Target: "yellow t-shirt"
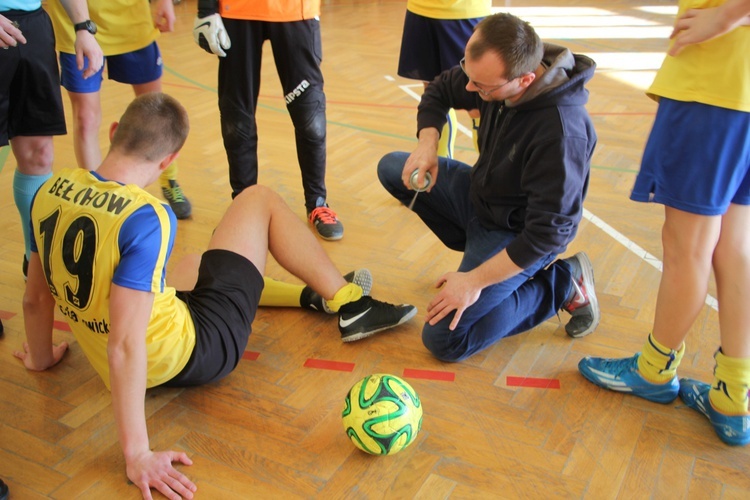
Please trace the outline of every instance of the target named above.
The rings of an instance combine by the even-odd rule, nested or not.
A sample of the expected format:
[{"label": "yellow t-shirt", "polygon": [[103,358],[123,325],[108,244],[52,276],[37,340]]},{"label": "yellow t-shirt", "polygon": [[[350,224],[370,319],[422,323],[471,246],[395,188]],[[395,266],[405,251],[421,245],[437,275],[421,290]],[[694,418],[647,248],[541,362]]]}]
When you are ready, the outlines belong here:
[{"label": "yellow t-shirt", "polygon": [[[90,18],[97,26],[96,40],[100,45],[105,56],[119,55],[142,49],[148,46],[159,36],[160,32],[155,26],[148,0],[89,0],[88,5]],[[75,53],[75,31],[71,22],[59,0],[49,0],[46,5],[53,24],[56,40],[56,49],[61,52],[71,54]]]},{"label": "yellow t-shirt", "polygon": [[[750,27],[743,26],[715,39],[702,43],[686,46],[677,57],[666,56],[647,94],[656,100],[660,97],[686,102],[696,102],[739,111],[750,112]],[[688,9],[713,7],[723,4],[725,0],[680,0],[678,16]]]},{"label": "yellow t-shirt", "polygon": [[[147,387],[154,387],[172,379],[186,366],[195,345],[195,327],[186,304],[175,296],[175,290],[164,283],[164,270],[170,253],[176,219],[160,201],[139,187],[100,180],[95,174],[80,168],[61,170],[42,186],[35,197],[31,213],[35,241],[51,293],[81,348],[108,388],[110,384],[107,349],[110,321],[109,301],[111,284],[115,281],[121,286],[154,293],[154,302],[146,334],[147,354]],[[123,230],[124,223],[137,212],[137,226]]]},{"label": "yellow t-shirt", "polygon": [[312,19],[320,15],[320,0],[219,0],[219,14],[224,18],[273,22],[289,22]]},{"label": "yellow t-shirt", "polygon": [[454,20],[455,19],[469,19],[485,17],[491,14],[491,0],[407,0],[407,10],[416,14],[434,19]]}]

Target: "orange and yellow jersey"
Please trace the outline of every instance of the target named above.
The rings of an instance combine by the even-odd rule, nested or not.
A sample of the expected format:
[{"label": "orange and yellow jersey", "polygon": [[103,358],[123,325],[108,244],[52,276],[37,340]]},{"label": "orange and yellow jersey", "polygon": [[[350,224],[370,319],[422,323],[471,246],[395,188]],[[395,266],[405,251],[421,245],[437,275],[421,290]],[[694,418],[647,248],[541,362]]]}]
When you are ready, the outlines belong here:
[{"label": "orange and yellow jersey", "polygon": [[491,14],[491,10],[492,4],[491,0],[407,0],[407,10],[418,15],[434,19],[452,20],[463,19],[471,19],[485,17]]},{"label": "orange and yellow jersey", "polygon": [[[655,99],[662,97],[685,102],[695,102],[750,113],[750,26],[741,26],[726,34],[708,41],[687,46],[676,56],[666,56],[647,94]],[[723,4],[726,0],[680,0],[678,16],[690,9],[715,7]]]},{"label": "orange and yellow jersey", "polygon": [[219,12],[222,18],[276,22],[289,22],[312,19],[320,16],[320,0],[219,0]]},{"label": "orange and yellow jersey", "polygon": [[[139,50],[150,45],[161,34],[155,26],[148,0],[92,0],[87,2],[90,18],[97,26],[97,32],[95,36],[105,56],[119,55]],[[56,48],[59,52],[74,54],[75,33],[73,24],[67,15],[59,0],[49,0],[46,4],[46,8],[52,20],[56,41]]]},{"label": "orange and yellow jersey", "polygon": [[33,250],[39,253],[45,277],[58,309],[64,316],[81,348],[108,388],[110,384],[107,346],[111,323],[109,307],[110,289],[113,284],[154,294],[154,302],[146,334],[147,354],[147,387],[154,387],[170,380],[182,370],[188,361],[195,345],[195,328],[186,304],[176,297],[174,288],[165,286],[166,263],[172,250],[177,225],[175,215],[169,207],[139,187],[105,180],[95,173],[79,168],[62,170],[51,177],[38,191],[32,206]]}]

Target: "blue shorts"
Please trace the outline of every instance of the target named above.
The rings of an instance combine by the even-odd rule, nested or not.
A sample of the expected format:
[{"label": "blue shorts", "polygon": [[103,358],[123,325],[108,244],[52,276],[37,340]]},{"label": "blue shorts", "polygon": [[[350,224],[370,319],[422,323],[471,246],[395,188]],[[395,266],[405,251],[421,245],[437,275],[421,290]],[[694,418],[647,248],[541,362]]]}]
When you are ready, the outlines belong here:
[{"label": "blue shorts", "polygon": [[[122,83],[133,85],[149,83],[158,79],[162,76],[162,60],[159,48],[156,42],[152,42],[149,46],[139,50],[119,55],[109,56],[105,58],[109,79]],[[61,79],[62,86],[69,91],[80,93],[91,93],[100,91],[103,78],[104,64],[100,71],[87,79],[83,79],[82,72],[77,67],[75,54],[60,53]]]},{"label": "blue shorts", "polygon": [[710,216],[723,215],[731,203],[750,206],[750,113],[722,108],[695,102],[684,102],[661,98],[655,120],[645,148],[641,165],[631,196],[634,201],[655,202],[690,213]]},{"label": "blue shorts", "polygon": [[405,78],[427,81],[431,81],[440,73],[457,65],[464,56],[465,46],[472,34],[475,26],[484,18],[446,20],[429,18],[407,11],[405,16],[398,70],[398,75]]}]

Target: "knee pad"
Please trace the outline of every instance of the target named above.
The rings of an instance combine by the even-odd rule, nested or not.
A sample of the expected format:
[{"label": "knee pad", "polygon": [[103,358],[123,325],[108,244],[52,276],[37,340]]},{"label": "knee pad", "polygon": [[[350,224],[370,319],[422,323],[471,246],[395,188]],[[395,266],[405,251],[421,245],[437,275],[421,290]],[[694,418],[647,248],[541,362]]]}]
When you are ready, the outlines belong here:
[{"label": "knee pad", "polygon": [[303,94],[290,102],[287,107],[297,134],[300,134],[313,142],[324,141],[326,137],[326,106],[325,95],[322,90],[312,86],[307,88]]},{"label": "knee pad", "polygon": [[224,143],[227,148],[247,146],[249,144],[257,144],[257,128],[254,115],[240,110],[237,106],[230,102],[221,100],[219,101],[221,130]]}]

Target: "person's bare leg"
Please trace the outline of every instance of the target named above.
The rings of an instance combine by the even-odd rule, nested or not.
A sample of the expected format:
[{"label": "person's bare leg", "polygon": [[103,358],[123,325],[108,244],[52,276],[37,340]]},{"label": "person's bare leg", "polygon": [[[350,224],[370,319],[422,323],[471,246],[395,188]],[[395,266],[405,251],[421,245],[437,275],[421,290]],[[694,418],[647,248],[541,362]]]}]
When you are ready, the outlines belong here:
[{"label": "person's bare leg", "polygon": [[51,173],[54,154],[53,136],[17,136],[10,140],[11,149],[17,162],[17,167],[20,172],[26,175],[45,175]]},{"label": "person's bare leg", "polygon": [[689,213],[669,207],[665,207],[665,220],[662,232],[664,255],[663,273],[658,293],[653,331],[653,337],[660,343],[673,350],[679,350],[688,332],[704,305],[709,281],[714,250],[718,241],[722,218],[718,216],[709,217]]},{"label": "person's bare leg", "polygon": [[226,249],[244,256],[250,260],[263,275],[269,250],[280,265],[307,284],[327,299],[332,299],[338,290],[347,284],[318,241],[301,220],[295,215],[278,194],[263,186],[255,185],[246,189],[235,198],[220,222],[209,243],[209,249]]},{"label": "person's bare leg", "polygon": [[750,358],[750,206],[731,204],[727,212],[722,218],[721,233],[714,255],[713,262],[718,293],[721,346],[724,355],[735,358]]},{"label": "person's bare leg", "polygon": [[161,77],[153,81],[141,84],[136,84],[132,85],[133,90],[136,96],[140,96],[141,95],[150,92],[159,92],[162,90]]},{"label": "person's bare leg", "polygon": [[100,92],[80,93],[68,91],[73,113],[73,131],[75,156],[79,166],[88,170],[96,170],[102,162],[102,156],[99,135],[102,119],[102,112],[100,98]]},{"label": "person's bare leg", "polygon": [[189,254],[181,258],[172,270],[167,276],[167,284],[179,291],[189,291],[193,289],[197,283],[199,267],[201,259],[201,255],[197,254]]}]

